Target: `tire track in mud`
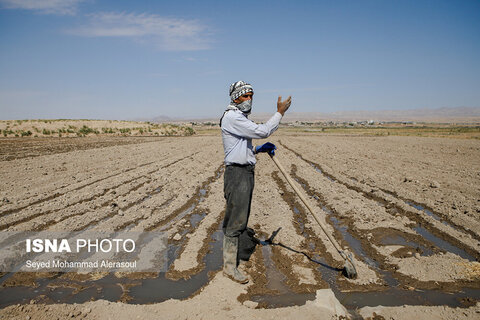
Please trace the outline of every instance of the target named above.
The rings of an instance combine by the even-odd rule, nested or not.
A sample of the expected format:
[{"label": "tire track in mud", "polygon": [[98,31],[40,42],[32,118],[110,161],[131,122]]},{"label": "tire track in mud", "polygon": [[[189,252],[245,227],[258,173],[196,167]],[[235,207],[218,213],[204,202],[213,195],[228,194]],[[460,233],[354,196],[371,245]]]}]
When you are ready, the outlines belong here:
[{"label": "tire track in mud", "polygon": [[[363,189],[340,180],[336,177],[328,173],[318,164],[305,158],[300,154],[280,142],[283,147],[314,168],[318,172],[331,181],[338,183],[344,186],[348,189],[356,192],[368,199],[375,201],[380,205],[386,207],[388,212],[393,215],[397,212],[403,214],[413,221],[417,222],[420,228],[424,228],[426,231],[456,247],[465,252],[464,257],[469,256],[469,260],[480,260],[480,252],[458,239],[454,236],[438,228],[430,221],[423,216],[411,210],[406,209],[398,204],[396,201],[390,201],[374,193],[376,189],[380,190],[380,188],[361,183],[362,184],[369,187],[370,191],[363,190]],[[406,202],[417,203],[413,200],[409,200],[396,196],[396,193],[388,191],[386,193],[390,195],[398,201],[404,202],[411,206],[411,205]],[[456,227],[466,234],[472,235],[471,231],[466,229],[462,226],[458,226],[450,222],[448,222],[455,233],[456,231],[454,227]],[[479,240],[480,235],[476,235],[472,238]],[[435,214],[432,210],[432,214],[435,215]]]},{"label": "tire track in mud", "polygon": [[[124,185],[143,178],[147,178],[153,173],[159,170],[167,168],[181,161],[192,157],[199,152],[194,153],[194,154],[180,158],[159,168],[156,168],[143,174],[124,181],[122,181],[110,187],[104,188],[102,192],[89,197],[67,205],[66,207],[45,211],[41,211],[29,216],[1,225],[0,226],[0,231],[34,219],[40,216],[50,215],[75,206],[85,204],[104,196],[109,192],[118,188]],[[60,219],[56,218],[49,221],[32,230],[33,231],[37,231],[42,230],[67,219],[73,217],[85,214],[87,212],[92,209],[88,209],[83,211],[78,212],[71,215],[65,216]],[[70,191],[77,191],[91,185],[96,182],[104,181],[112,177],[155,163],[156,162],[151,162],[127,170],[95,181],[79,188],[76,188]],[[139,184],[126,192],[128,194],[137,190],[147,183],[148,183],[152,180],[148,180]],[[111,203],[114,199],[108,200],[94,208],[93,210],[104,207]],[[62,194],[63,195],[68,194],[66,193]]]}]

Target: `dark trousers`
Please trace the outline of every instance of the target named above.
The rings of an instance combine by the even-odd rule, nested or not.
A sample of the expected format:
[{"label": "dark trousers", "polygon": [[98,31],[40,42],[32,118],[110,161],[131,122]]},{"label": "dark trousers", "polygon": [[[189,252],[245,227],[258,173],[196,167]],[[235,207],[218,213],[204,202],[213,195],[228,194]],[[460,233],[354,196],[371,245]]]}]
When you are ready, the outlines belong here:
[{"label": "dark trousers", "polygon": [[250,213],[251,203],[254,186],[254,165],[247,165],[243,166],[235,165],[228,165],[225,170],[224,177],[224,195],[227,203],[223,225],[223,229],[224,235],[231,237],[237,237],[246,229]]}]

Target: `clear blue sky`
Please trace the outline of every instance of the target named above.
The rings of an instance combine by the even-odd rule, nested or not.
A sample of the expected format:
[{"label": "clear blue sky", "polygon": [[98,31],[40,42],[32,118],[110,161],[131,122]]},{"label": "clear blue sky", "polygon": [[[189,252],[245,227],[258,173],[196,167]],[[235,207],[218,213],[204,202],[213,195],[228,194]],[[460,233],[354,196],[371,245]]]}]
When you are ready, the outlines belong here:
[{"label": "clear blue sky", "polygon": [[277,95],[293,96],[292,112],[329,112],[349,110],[384,110],[470,106],[480,107],[480,1],[426,1],[197,1],[8,0],[0,0],[0,119],[59,118],[120,119],[145,118],[163,115],[173,117],[219,117],[229,101],[228,88],[233,81],[242,80],[252,83],[255,93],[253,112],[275,112]]}]

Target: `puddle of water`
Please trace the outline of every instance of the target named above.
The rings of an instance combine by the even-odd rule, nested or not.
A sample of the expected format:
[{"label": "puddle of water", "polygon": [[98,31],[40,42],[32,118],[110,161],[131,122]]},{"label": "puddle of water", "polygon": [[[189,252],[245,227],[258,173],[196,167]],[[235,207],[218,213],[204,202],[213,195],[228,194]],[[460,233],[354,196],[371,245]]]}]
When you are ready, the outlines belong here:
[{"label": "puddle of water", "polygon": [[122,290],[118,283],[122,282],[111,274],[106,277],[95,282],[81,283],[82,286],[89,287],[77,293],[74,293],[75,289],[66,287],[58,287],[56,288],[48,287],[48,284],[58,281],[65,281],[60,279],[37,279],[38,287],[33,290],[29,287],[20,287],[4,288],[0,289],[0,307],[4,307],[13,304],[28,304],[30,300],[35,299],[42,295],[46,296],[45,303],[53,302],[56,303],[81,303],[89,301],[93,298],[96,299],[105,299],[111,301],[116,301],[120,299],[122,294]]},{"label": "puddle of water", "polygon": [[255,295],[251,297],[251,301],[261,303],[265,303],[268,308],[276,308],[292,306],[299,306],[304,305],[307,301],[315,299],[315,293],[303,294],[289,293],[284,294],[276,295]]},{"label": "puddle of water", "polygon": [[421,255],[424,256],[429,256],[434,254],[433,249],[429,248],[410,240],[407,240],[403,237],[399,235],[395,234],[386,234],[380,238],[380,243],[384,245],[399,245],[413,247],[411,248],[417,249],[417,248],[421,251]]},{"label": "puddle of water", "polygon": [[[469,230],[462,227],[458,227],[453,225],[447,221],[442,218],[442,217],[428,209],[427,209],[421,205],[417,204],[412,201],[403,199],[403,198],[399,196],[395,193],[384,189],[379,189],[383,192],[401,200],[402,201],[406,204],[422,212],[423,212],[437,221],[438,221],[447,226],[455,230],[459,229],[470,234],[474,237],[478,238],[478,235],[477,235]],[[379,203],[382,203],[377,200],[375,200]]]},{"label": "puddle of water", "polygon": [[[49,288],[48,284],[60,281],[56,279],[37,279],[38,287],[34,290],[30,287],[22,287],[0,288],[0,308],[15,303],[26,303],[40,295],[44,295],[53,302],[70,303],[80,303],[91,300],[104,299],[111,301],[117,301],[121,298],[122,290],[119,284],[131,284],[141,281],[141,285],[130,288],[131,303],[147,303],[160,302],[172,298],[183,299],[190,296],[208,282],[208,272],[222,268],[222,244],[223,234],[221,230],[217,230],[213,235],[210,245],[210,250],[205,257],[206,269],[186,280],[173,281],[165,278],[165,273],[159,273],[158,277],[154,279],[132,280],[125,278],[119,279],[110,274],[106,277],[96,281],[81,282],[81,286],[92,286],[73,295],[74,289],[66,288]],[[188,208],[179,214],[159,230],[165,230],[178,221],[193,211],[198,204],[204,200],[207,193],[207,189],[200,189],[197,194],[198,200]],[[171,245],[168,249],[168,266],[178,257],[179,247]],[[194,228],[205,217],[205,213],[192,215],[190,222]],[[141,199],[138,203],[146,200],[156,193],[162,191],[160,186],[150,194]],[[138,223],[133,222],[117,232],[122,232],[131,228]],[[10,277],[15,273],[8,273],[1,277],[1,283]],[[216,175],[217,180],[224,171],[219,170]],[[164,203],[161,207],[169,205],[173,198]],[[89,227],[78,232],[84,232],[90,229]],[[108,215],[105,219],[111,218]]]},{"label": "puddle of water", "polygon": [[143,279],[141,285],[131,288],[129,294],[133,299],[128,303],[140,304],[161,302],[171,298],[178,299],[186,299],[208,282],[208,272],[212,270],[218,270],[222,268],[222,231],[218,229],[212,237],[212,241],[210,245],[210,252],[206,254],[205,261],[206,266],[204,270],[187,280],[183,279],[175,281],[166,279],[164,273],[160,273],[158,277],[154,279]]},{"label": "puddle of water", "polygon": [[435,244],[439,248],[444,250],[455,254],[461,257],[470,261],[476,261],[476,258],[471,255],[462,249],[457,247],[442,239],[434,235],[418,224],[414,229],[417,233],[424,237],[427,240]]},{"label": "puddle of water", "polygon": [[[417,224],[413,229],[419,234],[439,248],[452,253],[456,254],[465,259],[472,261],[476,261],[477,259],[462,249],[453,244],[434,235],[431,232]],[[407,204],[419,210],[424,212],[428,215],[432,217],[436,220],[441,222],[445,225],[450,227],[456,230],[456,228],[447,222],[443,220],[437,215],[421,206],[409,201],[402,200]],[[416,246],[413,247],[419,246],[424,251],[424,255],[432,255],[433,253],[430,249],[415,243],[416,242],[410,242]],[[379,205],[385,207],[385,204],[380,201],[374,199]]]},{"label": "puddle of water", "polygon": [[454,229],[456,229],[455,227],[446,221],[441,218],[441,217],[429,210],[420,205],[414,203],[410,201],[403,200],[405,203],[414,208],[425,213],[429,216],[442,223],[445,225]]},{"label": "puddle of water", "polygon": [[295,206],[294,205],[293,210],[296,216],[296,220],[298,223],[300,230],[300,234],[304,236],[305,237],[307,237],[307,234],[305,232],[305,227],[302,218],[301,218],[299,209]]},{"label": "puddle of water", "polygon": [[173,218],[167,223],[158,229],[161,231],[165,231],[168,230],[171,226],[180,220],[185,216],[192,212],[196,206],[197,205],[193,204],[192,205],[177,215]]},{"label": "puddle of water", "polygon": [[318,172],[323,175],[329,180],[332,182],[336,182],[337,180],[333,178],[329,175],[325,173],[316,165],[312,163],[309,164]]},{"label": "puddle of water", "polygon": [[355,238],[348,232],[348,228],[342,224],[340,222],[335,216],[331,215],[329,218],[333,224],[336,230],[338,230],[342,235],[344,239],[348,244],[350,249],[354,252],[356,256],[360,256],[366,264],[378,270],[379,266],[377,262],[369,257],[367,253],[363,249],[360,241]]},{"label": "puddle of water", "polygon": [[[431,232],[418,225],[413,229],[427,240],[428,240],[435,244],[439,248],[451,252],[471,261],[476,261],[476,258],[469,254],[464,250],[450,243],[435,236]],[[436,220],[441,222],[445,225],[455,229],[457,229],[449,223],[440,218],[438,215],[420,205],[418,205],[410,201],[402,200],[407,204],[419,210],[424,212]],[[351,238],[350,240],[346,239],[349,244],[351,243],[355,245],[360,242],[350,236],[349,232],[344,232],[344,230],[336,228],[341,232],[343,236]],[[413,242],[412,241],[410,245],[420,246],[423,251],[425,255],[429,255],[433,254],[432,250],[423,246],[421,246]],[[372,266],[372,259],[365,259],[366,256],[361,254],[362,258],[364,258],[366,263]],[[380,201],[373,199],[379,205],[385,208],[386,204]],[[321,208],[323,208],[327,213],[331,214],[331,211],[325,210],[325,206]],[[335,222],[335,220],[331,220],[334,224],[339,221]],[[311,165],[315,167],[312,163]],[[304,188],[306,187],[302,185]]]},{"label": "puddle of water", "polygon": [[196,228],[198,225],[203,219],[205,217],[205,213],[200,213],[202,214],[192,214],[190,218],[190,223],[193,228]]},{"label": "puddle of water", "polygon": [[321,272],[321,276],[324,281],[327,282],[332,289],[333,291],[333,288],[338,288],[336,281],[337,275],[338,277],[339,270],[328,265],[328,264],[324,258],[317,254],[315,254],[313,258],[313,259],[319,263],[319,267],[316,269]]},{"label": "puddle of water", "polygon": [[367,306],[380,306],[421,305],[431,305],[457,307],[462,307],[461,298],[474,298],[478,299],[480,296],[480,290],[476,289],[465,289],[460,292],[454,294],[432,290],[412,291],[404,290],[397,288],[389,288],[388,290],[379,292],[364,292],[350,293],[334,292],[338,300],[348,309],[355,309]]},{"label": "puddle of water", "polygon": [[262,245],[261,249],[263,254],[264,264],[266,268],[267,288],[278,291],[280,294],[284,294],[291,293],[287,286],[283,283],[286,277],[280,272],[279,272],[271,258],[272,254],[272,250],[270,245]]},{"label": "puddle of water", "polygon": [[[347,227],[343,225],[332,213],[333,212],[324,206],[324,209],[333,225],[342,235],[351,250],[359,257],[378,272],[388,286],[388,290],[376,292],[341,292],[336,282],[338,271],[328,266],[322,257],[315,255],[314,258],[320,264],[318,268],[322,275],[322,279],[328,283],[336,296],[345,307],[352,310],[367,306],[376,306],[380,305],[389,306],[412,305],[447,305],[453,307],[462,307],[460,299],[465,298],[480,299],[480,290],[464,288],[461,292],[453,294],[436,290],[409,291],[399,288],[399,283],[393,276],[391,272],[379,269],[379,265],[375,260],[371,259],[363,249],[361,243],[350,234]],[[466,258],[474,259],[464,251],[433,235],[422,227],[417,226],[416,231],[421,235],[439,247],[459,255]],[[279,300],[269,297],[270,298],[262,300],[272,304],[268,307],[275,307]],[[420,246],[428,254],[432,253],[431,249]],[[407,244],[419,246],[414,242],[407,241],[402,238]],[[299,300],[306,299],[306,297],[299,295]],[[401,242],[401,239],[387,239],[387,241],[397,240]]]}]

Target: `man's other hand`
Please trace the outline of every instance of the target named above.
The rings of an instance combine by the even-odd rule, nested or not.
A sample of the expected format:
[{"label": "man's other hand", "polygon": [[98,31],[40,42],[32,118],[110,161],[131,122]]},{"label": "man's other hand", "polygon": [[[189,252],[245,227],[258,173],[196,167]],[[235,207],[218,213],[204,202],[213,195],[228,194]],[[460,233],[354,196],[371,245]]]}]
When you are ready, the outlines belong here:
[{"label": "man's other hand", "polygon": [[275,153],[274,150],[276,150],[276,146],[272,143],[268,142],[266,143],[255,147],[255,153],[264,152],[266,152],[272,155],[276,154]]}]

